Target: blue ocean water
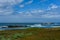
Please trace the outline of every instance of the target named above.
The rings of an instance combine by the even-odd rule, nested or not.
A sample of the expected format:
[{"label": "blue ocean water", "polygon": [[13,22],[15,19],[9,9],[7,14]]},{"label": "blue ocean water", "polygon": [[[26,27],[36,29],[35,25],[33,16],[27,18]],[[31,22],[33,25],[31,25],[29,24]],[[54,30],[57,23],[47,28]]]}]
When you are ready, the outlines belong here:
[{"label": "blue ocean water", "polygon": [[[45,28],[52,28],[53,24],[55,26],[57,26],[55,25],[60,26],[60,23],[56,23],[47,25],[45,26],[41,25],[41,23],[0,23],[0,31],[1,30],[7,30],[18,29],[23,29],[30,28],[28,27],[31,26],[29,27],[34,27]],[[1,28],[1,27],[6,26],[21,26],[21,25],[25,26],[28,25],[30,26],[27,27],[25,28],[26,27],[18,28]]]},{"label": "blue ocean water", "polygon": [[0,26],[5,26],[14,25],[12,26],[17,25],[17,26],[24,25],[29,25],[40,24],[38,23],[0,23]]},{"label": "blue ocean water", "polygon": [[25,29],[29,27],[23,27],[21,28],[22,27],[18,28],[1,28],[4,26],[22,26],[20,25],[24,26],[29,25],[40,24],[38,23],[0,23],[0,30],[7,30],[18,29]]}]

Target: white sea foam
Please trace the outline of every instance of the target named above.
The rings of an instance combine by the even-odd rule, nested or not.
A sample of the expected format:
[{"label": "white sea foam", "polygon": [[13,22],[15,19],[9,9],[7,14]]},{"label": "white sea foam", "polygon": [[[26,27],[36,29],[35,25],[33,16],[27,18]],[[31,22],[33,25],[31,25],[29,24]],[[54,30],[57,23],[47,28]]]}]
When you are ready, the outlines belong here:
[{"label": "white sea foam", "polygon": [[40,24],[36,24],[32,25],[28,25],[28,26],[33,27],[45,27],[47,26],[43,26]]},{"label": "white sea foam", "polygon": [[0,28],[8,28],[8,26],[0,26]]}]

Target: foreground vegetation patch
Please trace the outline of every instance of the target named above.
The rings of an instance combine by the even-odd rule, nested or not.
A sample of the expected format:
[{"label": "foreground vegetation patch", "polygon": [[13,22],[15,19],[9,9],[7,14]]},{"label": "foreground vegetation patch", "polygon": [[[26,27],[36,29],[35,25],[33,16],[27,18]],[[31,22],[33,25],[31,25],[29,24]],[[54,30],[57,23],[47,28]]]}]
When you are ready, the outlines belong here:
[{"label": "foreground vegetation patch", "polygon": [[60,40],[60,28],[49,28],[51,29],[45,28],[27,28],[29,29],[21,30],[10,30],[0,31],[0,40]]}]

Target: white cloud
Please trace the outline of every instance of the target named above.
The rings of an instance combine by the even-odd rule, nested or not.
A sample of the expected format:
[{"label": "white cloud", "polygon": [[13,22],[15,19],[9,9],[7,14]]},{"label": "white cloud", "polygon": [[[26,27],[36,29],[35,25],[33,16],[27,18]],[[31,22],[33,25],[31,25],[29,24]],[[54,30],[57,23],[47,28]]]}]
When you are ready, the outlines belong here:
[{"label": "white cloud", "polygon": [[0,0],[0,4],[5,3],[7,3],[11,5],[23,2],[23,0]]},{"label": "white cloud", "polygon": [[60,6],[59,6],[55,4],[50,4],[45,12],[46,14],[41,16],[41,17],[46,18],[56,18],[60,17],[60,11],[59,13],[58,9]]},{"label": "white cloud", "polygon": [[24,4],[29,4],[33,3],[33,0],[31,0],[27,2]]},{"label": "white cloud", "polygon": [[32,15],[28,10],[25,14],[25,16],[32,16]]},{"label": "white cloud", "polygon": [[31,11],[27,11],[19,12],[19,15],[26,17],[31,17],[42,18],[59,18],[60,16],[59,12],[57,11],[53,11],[49,10],[51,11],[39,10],[29,10]]},{"label": "white cloud", "polygon": [[31,12],[27,11],[23,12],[19,12],[19,15],[24,16],[32,16]]},{"label": "white cloud", "polygon": [[40,17],[45,18],[59,18],[60,16],[60,15],[54,15],[47,14],[43,15]]},{"label": "white cloud", "polygon": [[31,17],[37,17],[42,16],[40,14],[44,13],[44,10],[32,10],[28,11],[25,11],[21,12],[20,11],[18,15],[22,16]]},{"label": "white cloud", "polygon": [[13,9],[11,7],[7,7],[9,8],[3,9],[4,8],[0,9],[0,15],[11,15],[13,13]]},{"label": "white cloud", "polygon": [[44,12],[44,10],[38,10],[38,12]]},{"label": "white cloud", "polygon": [[48,13],[41,16],[43,18],[59,18],[60,16],[60,14],[57,12],[49,12],[49,11],[45,13]]},{"label": "white cloud", "polygon": [[18,3],[21,3],[25,0],[14,0]]},{"label": "white cloud", "polygon": [[21,3],[20,8],[22,8],[26,5],[22,4]]},{"label": "white cloud", "polygon": [[31,13],[39,13],[44,12],[44,10],[31,10]]},{"label": "white cloud", "polygon": [[59,7],[56,5],[52,5],[51,8],[54,9]]},{"label": "white cloud", "polygon": [[8,15],[13,13],[13,9],[12,6],[7,3],[0,3],[0,15]]},{"label": "white cloud", "polygon": [[28,5],[34,2],[33,1],[33,0],[29,0],[29,1],[23,4],[18,5],[21,7],[19,8],[22,8],[26,6],[24,5]]},{"label": "white cloud", "polygon": [[[24,1],[22,0],[0,0],[0,15],[9,15],[13,14],[14,10],[12,6],[16,5],[14,4],[22,3]],[[23,7],[23,5],[20,6]]]},{"label": "white cloud", "polygon": [[47,10],[55,9],[59,8],[59,6],[55,4],[50,4],[50,5]]}]

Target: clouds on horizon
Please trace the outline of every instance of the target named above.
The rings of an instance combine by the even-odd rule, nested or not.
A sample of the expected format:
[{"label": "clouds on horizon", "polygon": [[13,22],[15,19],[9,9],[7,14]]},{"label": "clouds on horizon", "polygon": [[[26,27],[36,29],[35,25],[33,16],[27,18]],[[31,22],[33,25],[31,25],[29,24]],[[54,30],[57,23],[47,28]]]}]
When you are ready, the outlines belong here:
[{"label": "clouds on horizon", "polygon": [[[31,17],[32,19],[32,17],[45,18],[55,18],[53,17],[57,18],[55,17],[60,17],[60,15],[58,9],[59,7],[60,9],[60,6],[57,5],[52,3],[53,4],[51,4],[47,7],[48,8],[44,10],[43,8],[43,10],[39,9],[30,10],[24,11],[18,11],[15,16],[18,15],[16,16],[25,17]],[[4,16],[8,15],[12,15],[15,11],[13,7],[14,6],[19,4],[19,7],[23,9],[24,9],[24,8],[26,4],[26,6],[31,4],[35,1],[33,0],[28,0],[30,1],[23,3],[25,4],[20,4],[25,0],[0,0],[0,15],[4,15]],[[39,0],[42,2],[48,1],[46,0]],[[56,12],[54,11],[51,10],[56,10]],[[55,12],[55,13],[54,14],[54,12]]]},{"label": "clouds on horizon", "polygon": [[25,0],[0,0],[0,5],[4,3],[8,3],[8,4],[12,5],[20,3],[21,3]]},{"label": "clouds on horizon", "polygon": [[47,10],[50,10],[59,8],[60,6],[59,6],[55,4],[50,4],[50,5]]},{"label": "clouds on horizon", "polygon": [[0,0],[0,15],[11,15],[15,12],[13,6],[23,2],[23,0]]}]

